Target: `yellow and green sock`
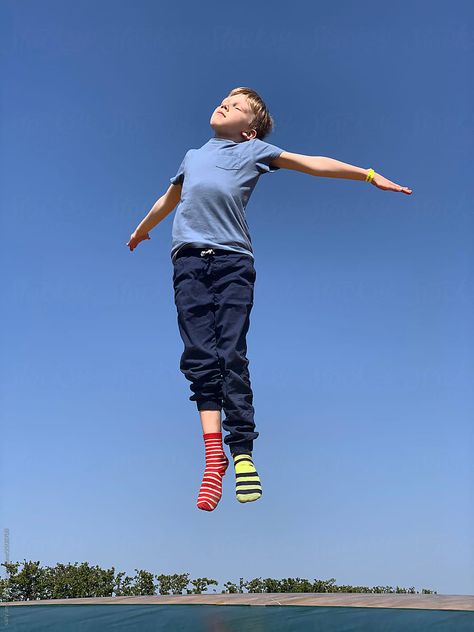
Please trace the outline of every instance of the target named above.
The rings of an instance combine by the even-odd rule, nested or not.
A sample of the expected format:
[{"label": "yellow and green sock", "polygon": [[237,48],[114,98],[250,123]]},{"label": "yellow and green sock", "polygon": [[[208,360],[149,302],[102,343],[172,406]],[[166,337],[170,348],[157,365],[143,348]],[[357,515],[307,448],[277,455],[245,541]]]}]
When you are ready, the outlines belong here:
[{"label": "yellow and green sock", "polygon": [[237,500],[242,503],[258,500],[262,494],[260,479],[253,463],[251,454],[238,454],[233,456],[236,478],[236,492]]}]

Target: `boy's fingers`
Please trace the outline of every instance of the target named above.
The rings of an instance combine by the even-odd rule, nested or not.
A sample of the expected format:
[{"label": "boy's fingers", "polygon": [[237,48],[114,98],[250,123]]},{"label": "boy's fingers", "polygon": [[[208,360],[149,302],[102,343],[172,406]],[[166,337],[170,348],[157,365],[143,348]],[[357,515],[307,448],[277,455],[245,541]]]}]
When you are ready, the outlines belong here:
[{"label": "boy's fingers", "polygon": [[384,190],[389,190],[397,192],[403,192],[408,194],[412,194],[412,190],[408,187],[404,187],[393,182],[388,181],[377,183],[372,179],[372,184]]}]

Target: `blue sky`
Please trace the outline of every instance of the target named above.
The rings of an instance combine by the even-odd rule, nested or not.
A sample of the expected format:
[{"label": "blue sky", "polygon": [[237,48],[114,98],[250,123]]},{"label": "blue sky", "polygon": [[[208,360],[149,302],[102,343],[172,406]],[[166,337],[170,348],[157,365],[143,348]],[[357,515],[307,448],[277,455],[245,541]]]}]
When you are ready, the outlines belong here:
[{"label": "blue sky", "polygon": [[[221,583],[257,577],[335,578],[338,584],[427,588],[448,594],[474,594],[473,325],[472,103],[472,3],[397,2],[363,6],[358,2],[297,2],[290,5],[239,3],[77,2],[5,0],[0,4],[1,80],[0,202],[2,235],[3,307],[1,382],[1,528],[10,528],[10,560],[35,559],[45,565],[84,561],[133,573],[135,568],[216,579]],[[131,233],[166,189],[188,148],[201,146],[213,135],[209,115],[232,87],[250,85],[263,96],[276,122],[268,141],[294,153],[327,156],[376,171],[413,191],[412,196],[382,191],[363,182],[319,177],[283,170],[262,176],[246,208],[258,273],[247,344],[259,436],[253,447],[264,495],[258,502],[242,505],[235,500],[233,471],[226,472],[222,501],[213,513],[195,507],[205,461],[200,419],[178,362],[182,353],[172,289],[171,238],[172,212],[133,253],[125,245]]]}]

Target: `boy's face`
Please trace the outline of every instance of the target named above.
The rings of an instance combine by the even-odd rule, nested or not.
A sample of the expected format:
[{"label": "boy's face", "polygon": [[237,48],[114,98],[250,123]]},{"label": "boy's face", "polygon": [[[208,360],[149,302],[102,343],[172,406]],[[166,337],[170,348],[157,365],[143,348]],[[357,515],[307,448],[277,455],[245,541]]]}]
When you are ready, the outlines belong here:
[{"label": "boy's face", "polygon": [[241,94],[229,96],[222,100],[221,104],[214,110],[210,120],[210,124],[215,133],[215,137],[225,138],[239,142],[247,141],[256,137],[256,131],[250,128],[250,124],[254,116],[249,104],[245,95]]}]

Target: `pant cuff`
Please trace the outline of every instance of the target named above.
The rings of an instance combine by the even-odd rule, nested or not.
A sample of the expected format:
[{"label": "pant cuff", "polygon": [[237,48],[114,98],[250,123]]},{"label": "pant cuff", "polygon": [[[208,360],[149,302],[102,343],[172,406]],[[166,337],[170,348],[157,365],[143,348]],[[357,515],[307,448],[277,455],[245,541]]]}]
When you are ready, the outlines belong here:
[{"label": "pant cuff", "polygon": [[197,403],[197,407],[198,411],[207,410],[214,410],[216,411],[221,410],[221,406],[220,402],[212,401],[200,401],[198,402]]},{"label": "pant cuff", "polygon": [[243,446],[237,446],[233,447],[230,447],[230,452],[233,457],[241,454],[252,455],[252,448]]}]

